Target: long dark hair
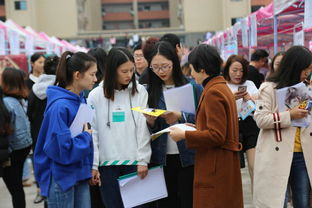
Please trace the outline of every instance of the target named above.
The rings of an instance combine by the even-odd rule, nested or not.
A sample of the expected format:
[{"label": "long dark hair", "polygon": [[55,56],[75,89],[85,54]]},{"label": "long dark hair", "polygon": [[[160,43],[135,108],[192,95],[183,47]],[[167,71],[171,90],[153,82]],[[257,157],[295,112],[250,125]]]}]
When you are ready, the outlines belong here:
[{"label": "long dark hair", "polygon": [[103,79],[105,71],[106,60],[107,58],[107,54],[104,49],[100,48],[93,48],[88,51],[88,54],[95,58],[97,62],[97,70],[98,68],[96,75],[97,79],[97,83],[101,82]]},{"label": "long dark hair", "polygon": [[0,139],[2,135],[3,136],[6,136],[10,134],[13,130],[10,124],[11,122],[11,115],[7,108],[6,107],[3,101],[3,92],[1,86],[0,88],[0,122]]},{"label": "long dark hair", "polygon": [[309,67],[312,63],[312,52],[308,49],[302,46],[294,46],[287,50],[287,51],[281,61],[278,71],[272,74],[267,80],[273,82],[277,84],[276,89],[278,89],[294,85],[300,82],[301,80],[300,81],[301,72]]},{"label": "long dark hair", "polygon": [[[187,83],[188,83],[188,81],[183,74],[180,65],[179,59],[176,53],[174,48],[171,45],[171,44],[165,41],[160,41],[155,44],[152,51],[151,52],[150,58],[148,62],[149,67],[150,67],[153,57],[157,55],[161,55],[172,62],[173,64],[172,73],[172,77],[175,87],[181,86]],[[149,96],[148,101],[149,106],[154,108],[158,106],[158,104],[160,97],[162,93],[163,85],[163,81],[149,68],[149,72],[148,91]]]},{"label": "long dark hair", "polygon": [[[117,70],[119,66],[129,61],[131,61],[134,65],[134,59],[130,52],[125,48],[119,47],[117,48],[112,48],[109,52],[107,58],[107,66],[105,72],[103,88],[104,92],[104,96],[108,99],[114,100],[114,95],[115,89],[119,88],[118,87],[117,78]],[[133,75],[130,82],[132,83],[132,89],[131,94],[134,95],[137,91],[137,87],[134,73]]]},{"label": "long dark hair", "polygon": [[85,53],[81,52],[74,53],[69,51],[65,51],[62,55],[56,70],[56,82],[60,87],[65,88],[73,82],[73,73],[77,71],[81,73],[85,73],[92,65],[96,64],[96,59],[91,56]]},{"label": "long dark hair", "polygon": [[[44,54],[42,53],[34,53],[30,58],[30,60],[32,64],[36,62],[38,59],[42,57],[45,58]],[[31,73],[33,73],[33,67],[30,72]]]}]

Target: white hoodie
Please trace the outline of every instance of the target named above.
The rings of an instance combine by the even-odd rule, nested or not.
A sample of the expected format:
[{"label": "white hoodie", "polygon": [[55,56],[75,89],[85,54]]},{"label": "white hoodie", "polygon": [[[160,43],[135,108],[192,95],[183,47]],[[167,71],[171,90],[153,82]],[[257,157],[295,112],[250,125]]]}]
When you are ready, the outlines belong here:
[{"label": "white hoodie", "polygon": [[[95,115],[92,123],[94,150],[94,156],[93,169],[98,169],[98,166],[119,165],[146,165],[149,163],[151,155],[150,136],[144,115],[141,113],[131,110],[132,107],[147,107],[148,93],[142,85],[137,84],[138,91],[133,97],[131,94],[132,84],[129,84],[128,88],[121,90],[115,90],[114,102],[105,98],[103,90],[103,84],[101,84],[91,91],[88,98],[88,104],[92,105],[95,109]],[[110,127],[108,126],[108,122],[110,123]]]}]

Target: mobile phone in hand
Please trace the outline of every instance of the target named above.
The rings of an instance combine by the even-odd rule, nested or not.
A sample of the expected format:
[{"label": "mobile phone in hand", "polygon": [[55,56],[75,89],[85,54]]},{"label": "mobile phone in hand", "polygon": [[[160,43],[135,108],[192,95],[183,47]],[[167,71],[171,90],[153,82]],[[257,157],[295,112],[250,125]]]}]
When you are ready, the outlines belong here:
[{"label": "mobile phone in hand", "polygon": [[238,92],[246,92],[247,88],[247,86],[238,86]]}]

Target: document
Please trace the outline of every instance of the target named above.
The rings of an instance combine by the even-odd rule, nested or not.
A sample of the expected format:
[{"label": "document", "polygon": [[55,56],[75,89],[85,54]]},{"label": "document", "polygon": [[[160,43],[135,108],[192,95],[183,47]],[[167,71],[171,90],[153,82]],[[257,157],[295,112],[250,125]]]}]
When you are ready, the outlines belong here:
[{"label": "document", "polygon": [[174,125],[173,125],[169,127],[151,135],[151,139],[154,140],[160,136],[165,133],[169,133],[171,131],[170,128],[172,127],[176,127],[186,131],[193,131],[197,130],[193,127],[189,126],[185,124],[176,124]]},{"label": "document", "polygon": [[159,109],[147,108],[143,109],[140,107],[133,107],[135,108],[131,108],[131,110],[143,113],[144,114],[145,114],[157,117],[161,115],[167,111],[165,110]]},{"label": "document", "polygon": [[301,83],[288,87],[283,88],[276,90],[276,94],[279,112],[282,112],[293,108],[297,106],[302,109],[306,109],[309,110],[308,116],[304,118],[300,119],[293,120],[291,121],[291,125],[295,127],[305,127],[309,126],[312,120],[311,115],[311,104],[310,104],[312,100],[312,87],[310,86],[306,86],[302,81]]},{"label": "document", "polygon": [[195,97],[193,88],[192,84],[185,84],[187,85],[166,90],[163,92],[166,105],[167,111],[181,111],[195,114],[196,109],[195,104]]},{"label": "document", "polygon": [[168,196],[162,165],[154,168],[149,169],[148,175],[143,179],[139,178],[136,172],[123,176],[118,179],[119,183],[122,200],[125,208],[129,208],[157,200]]},{"label": "document", "polygon": [[239,115],[243,121],[244,120],[248,117],[248,116],[252,114],[252,112],[256,110],[256,106],[252,100],[247,100],[249,101],[245,102],[243,100],[240,111],[239,110]]},{"label": "document", "polygon": [[83,125],[86,123],[91,123],[92,120],[94,115],[94,110],[90,105],[83,103],[81,104],[80,104],[79,108],[73,122],[72,123],[70,127],[71,136],[74,137],[75,137],[83,131]]}]

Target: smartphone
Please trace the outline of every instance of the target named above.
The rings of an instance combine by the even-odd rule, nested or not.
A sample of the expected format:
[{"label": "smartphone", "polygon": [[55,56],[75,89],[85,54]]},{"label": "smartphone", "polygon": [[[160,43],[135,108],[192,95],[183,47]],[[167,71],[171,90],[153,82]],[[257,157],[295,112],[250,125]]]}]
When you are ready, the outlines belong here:
[{"label": "smartphone", "polygon": [[312,101],[308,101],[306,106],[306,110],[311,111],[312,107]]},{"label": "smartphone", "polygon": [[245,92],[247,90],[247,86],[238,86],[238,91],[241,92]]}]

